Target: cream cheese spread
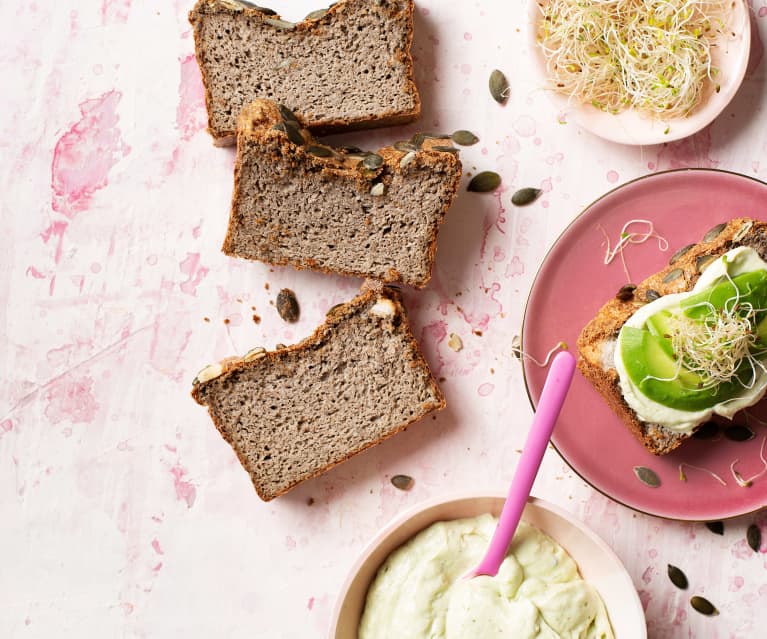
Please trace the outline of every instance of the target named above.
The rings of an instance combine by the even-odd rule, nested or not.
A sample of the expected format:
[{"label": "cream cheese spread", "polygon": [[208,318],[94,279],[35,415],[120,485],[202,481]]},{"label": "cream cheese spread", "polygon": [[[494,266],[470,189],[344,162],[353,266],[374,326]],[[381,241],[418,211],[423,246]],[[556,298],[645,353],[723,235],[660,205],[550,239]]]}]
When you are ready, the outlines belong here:
[{"label": "cream cheese spread", "polygon": [[[742,409],[758,402],[764,395],[767,388],[767,373],[758,370],[755,382],[751,388],[746,388],[736,397],[712,406],[708,409],[696,411],[687,411],[669,407],[652,400],[642,393],[631,380],[621,355],[620,340],[619,334],[618,345],[614,350],[614,364],[619,376],[620,387],[625,401],[642,421],[661,425],[674,432],[690,434],[698,425],[711,418],[715,414],[729,418]],[[744,273],[760,270],[767,270],[767,263],[752,249],[745,247],[738,247],[729,251],[706,268],[690,292],[666,295],[638,309],[624,325],[636,328],[643,328],[648,318],[662,310],[679,309],[681,300],[711,286],[721,277],[727,273],[731,277]]]},{"label": "cream cheese spread", "polygon": [[390,555],[380,569],[369,590],[358,634],[359,639],[485,639],[489,638],[538,639],[612,639],[614,635],[603,603],[597,591],[580,577],[576,563],[555,541],[533,526],[521,521],[506,556],[496,577],[481,576],[464,580],[464,575],[479,563],[486,550],[498,520],[489,514],[482,516],[433,524]]}]

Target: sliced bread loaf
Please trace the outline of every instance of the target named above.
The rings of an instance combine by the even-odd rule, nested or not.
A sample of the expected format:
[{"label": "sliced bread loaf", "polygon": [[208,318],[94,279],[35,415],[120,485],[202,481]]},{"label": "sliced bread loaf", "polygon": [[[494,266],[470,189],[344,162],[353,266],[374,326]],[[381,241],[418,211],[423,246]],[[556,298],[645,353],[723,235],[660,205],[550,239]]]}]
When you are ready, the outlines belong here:
[{"label": "sliced bread loaf", "polygon": [[604,398],[608,404],[646,448],[658,456],[670,453],[692,435],[670,430],[661,425],[642,421],[625,401],[620,386],[618,373],[613,362],[618,334],[623,326],[639,307],[661,296],[689,291],[693,288],[705,266],[731,249],[740,246],[750,247],[767,261],[767,223],[739,217],[711,229],[700,243],[685,247],[676,253],[667,267],[640,283],[630,297],[622,295],[607,302],[581,332],[578,341],[579,360],[577,366],[584,376]]},{"label": "sliced bread loaf", "polygon": [[266,100],[256,100],[243,111],[239,119],[234,191],[229,226],[222,250],[229,255],[277,264],[372,278],[387,282],[401,282],[422,288],[431,277],[439,226],[454,198],[460,182],[461,165],[449,140],[419,137],[411,142],[398,143],[374,153],[363,153],[356,149],[336,149],[317,143],[288,109]]},{"label": "sliced bread loaf", "polygon": [[214,423],[226,441],[230,443],[252,480],[258,495],[264,500],[271,500],[303,481],[326,471],[337,464],[402,430],[410,423],[445,405],[443,395],[434,380],[411,332],[397,290],[379,287],[362,293],[351,302],[330,309],[324,324],[300,344],[270,352],[257,348],[241,359],[233,359],[204,368],[195,380],[192,395],[197,402],[207,406]]},{"label": "sliced bread loaf", "polygon": [[413,65],[410,53],[413,29],[413,0],[340,0],[325,11],[316,11],[300,23],[285,22],[273,12],[239,0],[199,0],[189,15],[194,31],[196,57],[203,76],[209,120],[209,131],[217,145],[234,144],[235,125],[240,111],[256,98],[274,99],[301,115],[307,126],[317,134],[412,122],[420,116],[420,100],[413,76]]}]

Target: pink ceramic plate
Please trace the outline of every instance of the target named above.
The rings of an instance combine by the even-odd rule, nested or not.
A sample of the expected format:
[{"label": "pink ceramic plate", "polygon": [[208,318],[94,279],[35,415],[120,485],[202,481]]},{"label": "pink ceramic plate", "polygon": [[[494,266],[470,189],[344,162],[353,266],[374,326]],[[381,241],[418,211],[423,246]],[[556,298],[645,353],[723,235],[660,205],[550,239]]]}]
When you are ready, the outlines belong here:
[{"label": "pink ceramic plate", "polygon": [[[547,255],[533,285],[524,315],[522,350],[540,359],[561,340],[574,350],[580,330],[627,280],[619,259],[605,267],[605,239],[600,226],[615,243],[625,222],[638,218],[652,221],[658,233],[668,240],[669,248],[663,253],[655,240],[627,247],[625,257],[632,281],[636,282],[663,268],[676,250],[688,244],[698,242],[710,227],[737,216],[767,219],[767,184],[729,172],[696,169],[664,172],[641,178],[613,190],[589,206],[565,231]],[[761,471],[760,448],[767,434],[767,400],[749,410],[748,423],[757,434],[748,442],[733,442],[719,435],[713,440],[691,439],[670,455],[657,457],[646,451],[587,382],[577,373],[552,440],[562,457],[581,477],[602,493],[636,510],[671,519],[705,521],[731,517],[751,512],[767,505],[767,474],[747,488],[739,486],[729,468],[732,463],[744,478]],[[533,405],[537,404],[547,371],[525,359],[524,365],[525,381]],[[639,481],[633,469],[638,466],[650,467],[661,478],[661,485],[654,489]],[[722,485],[710,474],[687,465],[697,466],[717,474],[727,485]],[[734,422],[746,424],[746,417],[737,415]],[[680,467],[684,470],[686,481],[680,480]]]}]

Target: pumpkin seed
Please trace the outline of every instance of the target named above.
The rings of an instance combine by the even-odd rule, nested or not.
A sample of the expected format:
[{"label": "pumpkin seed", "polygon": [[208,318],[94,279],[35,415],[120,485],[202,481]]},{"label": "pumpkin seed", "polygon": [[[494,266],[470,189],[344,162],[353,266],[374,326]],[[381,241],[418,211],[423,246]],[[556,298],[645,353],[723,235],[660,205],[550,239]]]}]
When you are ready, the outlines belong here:
[{"label": "pumpkin seed", "polygon": [[634,472],[638,479],[649,487],[656,488],[661,485],[661,481],[658,475],[652,469],[642,466],[633,467]]},{"label": "pumpkin seed", "polygon": [[375,196],[383,196],[385,192],[385,186],[381,181],[372,187],[370,191],[370,195]]},{"label": "pumpkin seed", "polygon": [[407,153],[408,152],[413,152],[418,150],[418,147],[410,142],[406,141],[398,141],[393,144],[393,148],[398,151]]},{"label": "pumpkin seed", "polygon": [[341,303],[332,306],[326,313],[326,315],[329,315],[333,313],[338,309],[342,307],[344,305]]},{"label": "pumpkin seed", "polygon": [[399,164],[400,168],[404,168],[414,161],[416,157],[416,151],[410,151],[404,155],[400,160]]},{"label": "pumpkin seed", "polygon": [[700,596],[693,596],[690,601],[691,606],[698,612],[707,616],[714,616],[719,614],[719,612],[711,602]]},{"label": "pumpkin seed", "polygon": [[272,130],[282,131],[280,132],[286,133],[287,131],[286,126],[284,122],[279,122],[273,126]]},{"label": "pumpkin seed", "polygon": [[690,244],[685,246],[677,251],[677,252],[673,254],[668,263],[669,265],[673,265],[677,261],[693,248],[695,247],[695,244]]},{"label": "pumpkin seed", "polygon": [[514,335],[512,339],[512,352],[514,356],[518,359],[522,359],[521,344],[521,340],[519,335]]},{"label": "pumpkin seed", "polygon": [[420,149],[426,137],[426,135],[422,133],[416,133],[411,137],[410,142],[417,148],[415,149]]},{"label": "pumpkin seed", "polygon": [[277,15],[276,11],[266,7],[262,7],[250,2],[246,0],[238,0],[240,3],[257,10],[262,13],[266,15]]},{"label": "pumpkin seed", "polygon": [[688,585],[688,580],[686,576],[682,570],[675,566],[668,564],[667,567],[667,573],[669,578],[674,585],[681,589],[687,589]]},{"label": "pumpkin seed", "polygon": [[425,139],[450,139],[452,135],[444,133],[426,132],[422,132],[420,135]]},{"label": "pumpkin seed", "polygon": [[445,146],[437,145],[439,146],[434,146],[430,148],[435,151],[451,153],[452,154],[457,155],[459,151],[454,147]]},{"label": "pumpkin seed", "polygon": [[696,258],[696,267],[699,273],[701,273],[714,261],[719,258],[718,256],[710,255],[701,255]]},{"label": "pumpkin seed", "polygon": [[278,293],[276,301],[276,307],[279,314],[282,319],[287,322],[294,322],[299,319],[300,311],[299,305],[295,295],[292,290],[285,288]]},{"label": "pumpkin seed", "polygon": [[305,141],[298,126],[291,122],[285,122],[285,129],[289,139],[292,143],[301,146],[305,144]]},{"label": "pumpkin seed", "polygon": [[732,240],[733,243],[737,243],[744,238],[751,229],[753,225],[753,221],[748,221],[739,228],[737,232],[733,235]]},{"label": "pumpkin seed", "polygon": [[338,148],[340,152],[347,154],[361,154],[365,152],[361,148],[354,146],[343,146]]},{"label": "pumpkin seed", "polygon": [[718,424],[712,421],[709,421],[702,424],[698,429],[693,432],[692,437],[699,439],[710,439],[716,436],[719,432],[719,428]]},{"label": "pumpkin seed", "polygon": [[279,29],[289,31],[294,30],[296,27],[295,23],[279,19],[269,18],[265,18],[264,22]]},{"label": "pumpkin seed", "polygon": [[278,343],[275,345],[275,349],[278,350],[286,349],[287,347],[286,345],[281,343]]},{"label": "pumpkin seed", "polygon": [[244,2],[240,2],[239,0],[219,0],[222,4],[228,8],[238,11],[242,11],[245,6],[248,6],[248,3]]},{"label": "pumpkin seed", "polygon": [[721,521],[713,521],[711,522],[705,522],[705,526],[713,533],[719,535],[724,535],[724,523]]},{"label": "pumpkin seed", "polygon": [[724,429],[724,436],[731,441],[741,442],[750,440],[754,438],[755,434],[751,429],[746,426],[740,425],[736,425],[732,426],[729,426]]},{"label": "pumpkin seed", "polygon": [[467,190],[471,192],[488,192],[493,191],[498,188],[501,183],[501,178],[497,173],[490,171],[483,171],[473,177],[468,185]]},{"label": "pumpkin seed", "polygon": [[670,283],[684,275],[684,270],[677,268],[672,270],[663,278],[662,282],[666,284]]},{"label": "pumpkin seed", "polygon": [[529,204],[535,201],[539,197],[543,190],[528,187],[517,190],[512,196],[511,200],[513,205],[520,206]]},{"label": "pumpkin seed", "polygon": [[634,298],[634,292],[637,286],[632,284],[628,284],[621,287],[618,291],[615,296],[618,300],[623,301],[628,301]]},{"label": "pumpkin seed", "polygon": [[645,293],[645,298],[649,303],[658,299],[663,296],[660,293],[653,289],[647,289]]},{"label": "pumpkin seed", "polygon": [[457,144],[463,146],[470,146],[475,144],[480,140],[477,136],[470,131],[466,130],[458,130],[453,133],[451,137],[452,141]]},{"label": "pumpkin seed", "polygon": [[509,98],[510,92],[510,88],[507,80],[504,74],[500,70],[496,69],[492,71],[489,80],[489,90],[494,100],[500,104],[505,104]]},{"label": "pumpkin seed", "polygon": [[397,489],[405,491],[410,489],[413,483],[413,478],[407,475],[403,475],[399,474],[392,477],[390,481]]},{"label": "pumpkin seed", "polygon": [[296,126],[300,124],[297,118],[291,109],[281,104],[278,104],[278,109],[283,120],[287,122],[291,122],[296,124]]},{"label": "pumpkin seed", "polygon": [[362,161],[363,166],[368,169],[373,170],[380,168],[383,164],[384,160],[380,155],[374,153],[370,153],[366,155]]},{"label": "pumpkin seed", "polygon": [[319,157],[330,157],[334,155],[332,149],[324,146],[318,145],[311,145],[306,148],[307,153]]},{"label": "pumpkin seed", "polygon": [[759,552],[761,545],[762,540],[761,531],[759,527],[755,524],[751,524],[748,528],[746,537],[748,545],[751,547],[754,552]]},{"label": "pumpkin seed", "polygon": [[243,358],[246,361],[251,361],[262,358],[262,357],[266,356],[266,348],[262,347],[256,347],[247,352]]},{"label": "pumpkin seed", "polygon": [[305,20],[317,20],[323,17],[328,13],[328,9],[321,9],[310,12],[306,17]]},{"label": "pumpkin seed", "polygon": [[713,240],[723,231],[726,226],[726,223],[721,223],[711,228],[703,237],[703,242],[709,242]]}]

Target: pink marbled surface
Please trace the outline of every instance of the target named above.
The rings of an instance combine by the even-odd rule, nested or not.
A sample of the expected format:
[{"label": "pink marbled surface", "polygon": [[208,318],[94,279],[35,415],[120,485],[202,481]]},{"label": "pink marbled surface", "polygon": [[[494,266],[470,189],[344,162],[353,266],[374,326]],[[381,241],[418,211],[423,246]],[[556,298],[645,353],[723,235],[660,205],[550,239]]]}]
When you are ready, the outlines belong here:
[{"label": "pink marbled surface", "polygon": [[[415,331],[446,393],[449,407],[439,415],[267,505],[259,501],[234,455],[189,396],[190,380],[204,363],[260,345],[292,342],[308,334],[331,305],[352,297],[360,282],[236,261],[220,254],[231,187],[232,151],[213,148],[204,129],[204,104],[186,15],[191,1],[97,0],[62,3],[10,0],[0,4],[5,36],[0,42],[4,82],[1,135],[3,200],[0,221],[0,354],[4,376],[0,396],[0,637],[321,637],[346,570],[375,530],[400,510],[448,489],[508,484],[531,417],[518,361],[511,356],[511,339],[519,331],[526,296],[544,252],[575,214],[607,189],[648,172],[684,166],[719,167],[763,178],[767,172],[767,122],[762,41],[767,35],[767,5],[754,0],[755,43],[746,84],[715,124],[688,140],[656,147],[628,148],[606,143],[566,122],[554,111],[527,68],[524,3],[419,1],[414,52],[425,114],[419,126],[338,137],[371,148],[417,130],[470,128],[482,138],[478,145],[461,151],[466,172],[492,168],[502,174],[505,187],[493,197],[460,193],[441,232],[435,276],[426,291],[406,293]],[[585,486],[552,450],[548,452],[534,491],[587,521],[622,558],[646,606],[650,639],[751,639],[763,636],[767,615],[767,546],[754,554],[744,541],[747,524],[758,523],[767,539],[766,511],[728,522],[722,538],[699,525],[670,522],[631,512]],[[302,304],[302,319],[292,327],[281,322],[270,302],[281,286],[294,288]],[[487,76],[497,66],[511,78],[512,98],[504,108],[487,96]],[[510,206],[510,193],[522,186],[540,186],[546,193],[533,205],[520,210]],[[693,591],[717,604],[722,615],[704,619],[686,604]],[[691,582],[691,592],[679,592],[665,578],[666,563],[683,567]],[[302,17],[317,2],[270,2],[290,18]],[[398,492],[388,479],[402,471],[416,478],[411,492]],[[456,354],[445,343],[451,331],[461,336],[465,348]]]}]

